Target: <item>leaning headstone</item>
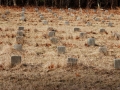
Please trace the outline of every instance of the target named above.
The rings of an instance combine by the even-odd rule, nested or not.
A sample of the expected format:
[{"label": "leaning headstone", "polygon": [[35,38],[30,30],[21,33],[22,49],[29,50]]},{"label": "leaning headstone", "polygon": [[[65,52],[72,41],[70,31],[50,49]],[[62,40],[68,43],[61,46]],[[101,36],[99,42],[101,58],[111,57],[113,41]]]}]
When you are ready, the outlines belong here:
[{"label": "leaning headstone", "polygon": [[16,36],[16,43],[19,44],[23,44],[24,41],[23,36]]},{"label": "leaning headstone", "polygon": [[120,69],[120,59],[115,59],[114,62],[114,68],[116,69]]},{"label": "leaning headstone", "polygon": [[20,30],[24,30],[24,28],[25,27],[21,26],[17,29]]},{"label": "leaning headstone", "polygon": [[51,37],[55,36],[55,31],[49,31],[48,36]]},{"label": "leaning headstone", "polygon": [[116,33],[112,33],[112,37],[117,40],[120,40],[120,34]]},{"label": "leaning headstone", "polygon": [[80,38],[86,38],[87,36],[88,35],[84,32],[80,32]]},{"label": "leaning headstone", "polygon": [[88,38],[87,43],[87,45],[92,46],[96,45],[95,44],[95,39],[93,38]]},{"label": "leaning headstone", "polygon": [[51,37],[50,40],[53,44],[57,44],[58,43],[58,39],[55,37]]},{"label": "leaning headstone", "polygon": [[43,25],[48,25],[48,21],[46,20],[44,20],[42,21]]},{"label": "leaning headstone", "polygon": [[13,66],[17,65],[21,63],[21,56],[12,56],[11,59],[11,66]]},{"label": "leaning headstone", "polygon": [[15,44],[13,48],[16,50],[21,51],[22,49],[22,44]]},{"label": "leaning headstone", "polygon": [[77,64],[78,59],[69,57],[67,63],[68,66],[76,66]]},{"label": "leaning headstone", "polygon": [[65,50],[65,46],[58,46],[57,48],[58,54],[64,54],[66,49]]},{"label": "leaning headstone", "polygon": [[20,30],[17,31],[17,36],[24,36],[24,31]]},{"label": "leaning headstone", "polygon": [[106,47],[99,47],[98,51],[103,54],[106,55],[108,55],[108,52]]},{"label": "leaning headstone", "polygon": [[74,32],[79,32],[80,30],[80,28],[74,28]]},{"label": "leaning headstone", "polygon": [[69,25],[69,21],[65,21],[65,25]]}]

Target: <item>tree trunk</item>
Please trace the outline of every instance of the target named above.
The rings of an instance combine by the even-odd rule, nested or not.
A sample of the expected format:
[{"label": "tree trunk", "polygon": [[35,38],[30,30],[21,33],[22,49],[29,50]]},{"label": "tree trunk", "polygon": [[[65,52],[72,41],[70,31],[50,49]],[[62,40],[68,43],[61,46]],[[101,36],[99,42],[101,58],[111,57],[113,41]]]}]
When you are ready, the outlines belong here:
[{"label": "tree trunk", "polygon": [[16,0],[13,0],[13,3],[15,7],[16,5]]},{"label": "tree trunk", "polygon": [[81,0],[79,0],[79,8],[81,8]]},{"label": "tree trunk", "polygon": [[0,7],[1,5],[1,0],[0,1]]},{"label": "tree trunk", "polygon": [[26,5],[29,5],[29,0],[27,0]]}]

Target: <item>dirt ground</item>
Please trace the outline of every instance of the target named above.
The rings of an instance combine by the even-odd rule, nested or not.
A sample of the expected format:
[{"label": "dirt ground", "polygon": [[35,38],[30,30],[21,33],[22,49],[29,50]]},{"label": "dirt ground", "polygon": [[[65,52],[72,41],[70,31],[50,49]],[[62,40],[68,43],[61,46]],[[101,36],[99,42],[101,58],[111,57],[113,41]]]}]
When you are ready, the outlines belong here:
[{"label": "dirt ground", "polygon": [[[120,58],[120,42],[119,37],[117,38],[113,36],[113,32],[120,34],[120,9],[116,10],[98,10],[95,12],[91,9],[86,12],[88,10],[83,10],[81,14],[79,10],[73,10],[70,14],[67,9],[62,10],[56,9],[52,9],[52,12],[56,13],[58,17],[56,17],[51,13],[44,8],[43,7],[39,8],[39,13],[34,11],[34,7],[26,7],[25,13],[26,21],[20,21],[21,8],[4,7],[0,7],[0,90],[120,90],[120,70],[114,68],[114,59]],[[19,26],[24,26],[25,30],[24,29],[25,34],[23,47],[23,51],[16,51],[13,47],[16,43],[16,33]],[[56,30],[55,37],[58,38],[58,43],[56,44],[51,43],[50,39],[48,36],[48,27],[52,27]],[[15,55],[19,56],[18,55],[22,57],[22,63],[12,68],[10,64],[11,62],[11,56]],[[67,61],[68,57],[73,57],[78,59],[78,63],[75,67],[67,66]],[[86,45],[87,39],[94,36],[95,40],[96,46],[90,46]],[[66,50],[65,54],[57,54],[57,46],[65,46]],[[108,51],[107,56],[97,50],[101,46],[106,46]],[[40,12],[48,22],[48,25],[43,25],[39,16]],[[11,12],[3,19],[2,16],[7,9]],[[81,38],[80,39],[80,32],[85,32],[87,37]],[[101,34],[99,30],[102,28],[106,29],[106,33]],[[80,28],[79,32],[74,32],[74,27]],[[64,23],[66,20],[70,22],[70,25],[65,25]],[[113,22],[113,26],[109,28],[108,23]],[[87,26],[87,22],[92,23],[92,26]],[[64,19],[58,20],[59,15]],[[76,20],[76,17],[80,17],[80,20]],[[92,19],[96,17],[100,20],[97,20]]]}]

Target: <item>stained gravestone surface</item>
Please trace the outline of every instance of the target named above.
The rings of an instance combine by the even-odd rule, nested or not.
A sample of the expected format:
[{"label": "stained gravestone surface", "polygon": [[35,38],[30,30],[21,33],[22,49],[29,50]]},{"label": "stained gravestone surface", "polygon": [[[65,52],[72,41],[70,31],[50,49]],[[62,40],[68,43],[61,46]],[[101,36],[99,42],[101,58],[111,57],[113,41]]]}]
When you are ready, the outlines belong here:
[{"label": "stained gravestone surface", "polygon": [[107,47],[99,47],[98,51],[101,53],[105,54],[103,55],[108,55]]},{"label": "stained gravestone surface", "polygon": [[11,66],[14,66],[21,63],[21,56],[12,56],[11,59]]},{"label": "stained gravestone surface", "polygon": [[120,69],[120,59],[115,59],[114,62],[114,68],[116,69]]},{"label": "stained gravestone surface", "polygon": [[15,50],[21,51],[22,49],[22,44],[15,44],[14,47]]},{"label": "stained gravestone surface", "polygon": [[50,40],[52,43],[57,44],[58,43],[58,39],[55,37],[51,37]]},{"label": "stained gravestone surface", "polygon": [[21,26],[17,29],[20,30],[24,30],[24,27]]},{"label": "stained gravestone surface", "polygon": [[78,59],[69,57],[67,63],[68,66],[73,66],[77,65],[77,63]]},{"label": "stained gravestone surface", "polygon": [[60,16],[57,18],[60,20],[64,19]]},{"label": "stained gravestone surface", "polygon": [[51,37],[55,36],[55,31],[49,31],[48,36]]},{"label": "stained gravestone surface", "polygon": [[95,39],[93,38],[88,38],[87,43],[89,46],[94,46],[95,44]]},{"label": "stained gravestone surface", "polygon": [[57,48],[58,54],[64,54],[66,50],[65,46],[58,46]]},{"label": "stained gravestone surface", "polygon": [[23,36],[16,36],[16,43],[19,44],[23,44],[24,41]]},{"label": "stained gravestone surface", "polygon": [[79,32],[80,30],[80,28],[74,28],[74,32]]}]

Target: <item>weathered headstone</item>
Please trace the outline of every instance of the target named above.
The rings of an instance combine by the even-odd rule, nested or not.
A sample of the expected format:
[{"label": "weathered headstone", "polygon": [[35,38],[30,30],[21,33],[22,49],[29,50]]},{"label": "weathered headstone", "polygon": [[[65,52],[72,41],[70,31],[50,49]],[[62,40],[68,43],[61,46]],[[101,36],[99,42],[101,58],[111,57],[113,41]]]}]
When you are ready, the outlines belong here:
[{"label": "weathered headstone", "polygon": [[88,35],[84,32],[80,32],[80,38],[86,38],[87,36]]},{"label": "weathered headstone", "polygon": [[50,31],[54,31],[53,27],[48,27],[48,29],[46,30]]},{"label": "weathered headstone", "polygon": [[55,37],[51,37],[50,40],[52,43],[57,44],[58,43],[58,39]]},{"label": "weathered headstone", "polygon": [[99,47],[98,51],[103,54],[106,55],[108,55],[108,52],[106,47]]},{"label": "weathered headstone", "polygon": [[23,36],[16,36],[16,43],[19,44],[23,44],[24,41]]},{"label": "weathered headstone", "polygon": [[74,32],[79,32],[80,30],[80,28],[74,28]]},{"label": "weathered headstone", "polygon": [[11,66],[13,66],[17,65],[21,63],[21,56],[12,56],[11,59]]},{"label": "weathered headstone", "polygon": [[17,29],[20,30],[24,30],[24,28],[25,27],[21,26]]},{"label": "weathered headstone", "polygon": [[120,69],[120,59],[115,59],[114,62],[114,68],[116,69]]},{"label": "weathered headstone", "polygon": [[88,38],[87,43],[87,45],[92,46],[96,45],[95,44],[95,39],[93,38]]},{"label": "weathered headstone", "polygon": [[87,22],[87,26],[92,26],[92,23],[91,22]]},{"label": "weathered headstone", "polygon": [[10,13],[10,11],[8,9],[6,12],[5,10],[5,15],[11,14]]},{"label": "weathered headstone", "polygon": [[44,16],[40,16],[40,20],[44,20],[45,19]]},{"label": "weathered headstone", "polygon": [[68,66],[76,66],[77,64],[78,59],[69,57],[67,63]]},{"label": "weathered headstone", "polygon": [[109,22],[108,25],[109,27],[113,27],[113,23]]},{"label": "weathered headstone", "polygon": [[64,19],[60,16],[57,18],[60,20]]},{"label": "weathered headstone", "polygon": [[65,21],[65,25],[69,25],[69,21]]},{"label": "weathered headstone", "polygon": [[102,28],[98,31],[102,34],[106,32],[105,29]]},{"label": "weathered headstone", "polygon": [[49,31],[48,36],[51,37],[55,36],[55,31]]},{"label": "weathered headstone", "polygon": [[64,54],[66,50],[65,47],[66,46],[58,46],[57,48],[58,54]]},{"label": "weathered headstone", "polygon": [[21,51],[22,49],[22,44],[15,44],[14,47],[15,50]]}]

